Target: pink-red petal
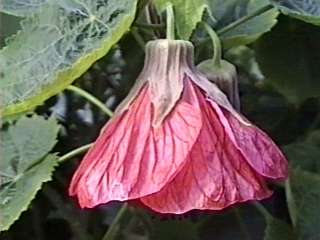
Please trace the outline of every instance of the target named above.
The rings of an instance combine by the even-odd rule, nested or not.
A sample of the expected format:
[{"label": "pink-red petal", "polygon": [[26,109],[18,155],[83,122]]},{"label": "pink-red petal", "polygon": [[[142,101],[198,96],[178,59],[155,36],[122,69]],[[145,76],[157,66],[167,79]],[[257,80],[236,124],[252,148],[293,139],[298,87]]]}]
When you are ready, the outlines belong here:
[{"label": "pink-red petal", "polygon": [[278,180],[287,178],[288,174],[288,162],[286,158],[276,144],[272,140],[268,135],[254,125],[246,125],[242,123],[231,113],[224,109],[219,107],[214,101],[210,101],[213,107],[219,115],[220,121],[224,123],[224,126],[229,136],[234,142],[235,146],[240,150],[248,163],[260,174],[268,178],[274,179]]},{"label": "pink-red petal", "polygon": [[192,150],[187,158],[187,162],[177,176],[169,183],[158,192],[142,198],[140,200],[143,204],[157,212],[179,214],[187,212],[193,209],[212,210],[220,210],[234,203],[262,199],[270,196],[271,192],[267,188],[262,177],[254,171],[244,158],[240,151],[234,145],[228,136],[215,111],[200,90],[195,87],[201,106],[202,111],[201,116],[203,120],[203,126],[196,142]]},{"label": "pink-red petal", "polygon": [[175,107],[165,119],[159,128],[152,128],[153,112],[153,106],[150,99],[147,85],[141,91],[139,95],[132,103],[129,109],[111,120],[97,139],[93,147],[84,158],[74,176],[69,191],[71,195],[77,195],[81,207],[91,207],[114,200],[128,200],[142,197],[158,191],[173,178],[185,163],[185,159],[197,138],[199,134],[202,124],[198,102],[194,92],[190,89],[186,88],[181,98],[177,103]]}]

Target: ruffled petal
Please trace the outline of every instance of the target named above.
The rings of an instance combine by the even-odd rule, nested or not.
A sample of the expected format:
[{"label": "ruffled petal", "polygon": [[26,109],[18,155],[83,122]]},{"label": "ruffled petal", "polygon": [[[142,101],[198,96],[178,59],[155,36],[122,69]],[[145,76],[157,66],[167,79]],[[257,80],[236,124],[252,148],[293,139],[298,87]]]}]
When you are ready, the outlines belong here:
[{"label": "ruffled petal", "polygon": [[219,115],[220,121],[225,122],[226,131],[229,135],[230,138],[235,140],[235,144],[238,149],[242,152],[247,162],[260,174],[268,178],[275,179],[283,179],[287,178],[288,174],[288,162],[286,158],[281,151],[268,135],[254,125],[245,125],[240,122],[235,116],[226,110],[222,109],[216,104],[213,102],[211,102],[216,111]]},{"label": "ruffled petal", "polygon": [[198,98],[201,104],[203,125],[198,138],[192,150],[188,156],[187,161],[183,168],[176,177],[158,192],[142,198],[140,200],[143,204],[157,212],[179,214],[187,212],[193,209],[210,210],[220,210],[234,203],[262,199],[270,196],[271,192],[267,188],[262,177],[255,172],[247,162],[239,150],[234,145],[228,136],[217,114],[210,104],[206,100],[202,92],[198,88],[197,91]]},{"label": "ruffled petal", "polygon": [[148,86],[145,86],[138,96],[132,103],[129,109],[111,120],[97,139],[93,147],[84,158],[74,176],[69,191],[71,195],[77,195],[81,207],[89,207],[115,200],[128,200],[138,198],[159,191],[167,182],[171,180],[184,165],[186,157],[196,140],[202,125],[199,106],[193,90],[186,88],[182,97],[172,111],[165,119],[160,127],[156,128],[152,128],[153,108],[148,91]]}]

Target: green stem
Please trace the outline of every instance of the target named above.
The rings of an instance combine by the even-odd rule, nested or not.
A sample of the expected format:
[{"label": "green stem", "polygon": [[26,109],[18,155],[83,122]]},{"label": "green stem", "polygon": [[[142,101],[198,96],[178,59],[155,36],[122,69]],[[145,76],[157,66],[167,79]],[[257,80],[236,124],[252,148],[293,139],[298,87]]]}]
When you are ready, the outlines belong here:
[{"label": "green stem", "polygon": [[69,152],[59,158],[58,162],[60,163],[68,160],[80,154],[84,153],[90,149],[93,145],[93,143],[89,143],[91,144],[84,145]]},{"label": "green stem", "polygon": [[272,218],[272,216],[268,211],[262,204],[258,202],[254,202],[254,205],[257,209],[266,219],[271,218]]},{"label": "green stem", "polygon": [[75,93],[85,98],[93,104],[99,108],[107,115],[110,117],[112,117],[113,114],[112,111],[105,106],[104,103],[103,103],[95,97],[89,93],[83,90],[82,89],[72,85],[71,85],[66,88],[66,89]]},{"label": "green stem", "polygon": [[125,214],[128,208],[126,203],[124,203],[118,212],[112,223],[109,227],[108,230],[102,239],[103,240],[111,240],[115,239],[115,237],[119,229],[120,222],[122,218]]},{"label": "green stem", "polygon": [[250,235],[247,230],[246,225],[243,223],[241,215],[238,209],[236,208],[234,208],[233,211],[235,216],[237,220],[241,231],[242,231],[244,239],[249,240],[251,239]]},{"label": "green stem", "polygon": [[139,23],[135,23],[135,26],[148,29],[162,29],[166,27],[166,25],[164,24],[153,24]]},{"label": "green stem", "polygon": [[166,17],[166,23],[167,21],[166,30],[166,35],[167,39],[172,40],[176,39],[175,38],[175,34],[174,19],[174,14],[173,7],[171,3],[170,2],[167,6],[166,11],[167,16]]},{"label": "green stem", "polygon": [[80,219],[78,214],[70,205],[66,204],[66,203],[55,189],[49,186],[45,186],[47,187],[42,190],[44,194],[55,208],[59,215],[69,223],[75,239],[80,240],[89,240],[93,239],[91,235],[86,231],[86,226],[85,221],[83,221],[81,217]]},{"label": "green stem", "polygon": [[215,31],[206,23],[204,22],[203,24],[206,30],[210,36],[211,40],[212,40],[213,50],[213,55],[212,59],[214,66],[216,66],[220,67],[221,65],[221,60],[222,54],[221,47],[221,43],[219,38]]},{"label": "green stem", "polygon": [[144,40],[141,35],[140,35],[138,30],[137,27],[132,27],[131,32],[134,38],[143,51],[145,51],[145,46],[146,44]]},{"label": "green stem", "polygon": [[290,218],[292,222],[293,226],[296,226],[297,220],[297,216],[296,205],[294,199],[292,195],[292,191],[290,183],[290,178],[288,178],[285,183],[285,187],[286,199],[288,207]]},{"label": "green stem", "polygon": [[227,32],[240,25],[249,20],[266,12],[274,8],[273,5],[269,4],[265,6],[258,9],[250,14],[247,15],[241,18],[234,22],[233,22],[225,27],[217,31],[218,34],[221,35]]}]

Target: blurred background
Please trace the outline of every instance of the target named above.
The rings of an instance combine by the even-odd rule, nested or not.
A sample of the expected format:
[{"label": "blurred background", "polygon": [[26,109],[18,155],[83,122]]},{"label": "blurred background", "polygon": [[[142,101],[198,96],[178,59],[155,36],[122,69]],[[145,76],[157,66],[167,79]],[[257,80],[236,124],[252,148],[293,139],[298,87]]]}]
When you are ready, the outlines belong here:
[{"label": "blurred background", "polygon": [[[276,26],[253,43],[225,49],[223,57],[236,65],[238,70],[242,112],[250,120],[265,131],[282,147],[289,159],[292,167],[318,176],[316,178],[299,175],[293,188],[299,190],[299,196],[307,196],[302,206],[304,219],[310,218],[313,225],[307,230],[298,230],[310,232],[302,240],[320,240],[319,225],[320,208],[316,206],[320,198],[319,190],[315,189],[320,171],[320,115],[319,111],[320,67],[320,28],[286,16],[281,15]],[[72,175],[81,160],[82,154],[59,165],[54,173],[52,181],[46,183],[28,208],[8,231],[0,233],[0,240],[49,240],[53,239],[68,240],[72,239],[77,240],[102,239],[120,209],[121,203],[114,203],[92,209],[81,210],[75,199],[68,196],[67,189]],[[266,235],[268,219],[262,209],[250,203],[238,205],[219,212],[193,212],[180,216],[160,216],[129,204],[129,208],[120,222],[119,228],[114,239],[143,240],[236,240],[258,240],[267,239]],[[144,52],[138,37],[145,41],[150,40],[150,32],[135,25],[108,54],[93,65],[88,71],[75,81],[75,85],[98,97],[109,109],[114,110],[129,91],[143,65]],[[54,116],[61,125],[58,142],[52,152],[58,152],[60,156],[80,146],[93,142],[108,119],[106,115],[82,97],[66,90],[46,101],[45,105],[37,108],[36,113],[45,117]],[[274,190],[274,196],[261,202],[272,216],[285,224],[292,225],[289,212],[284,184],[270,184],[270,188]],[[4,39],[16,33],[19,29],[19,18],[0,13],[0,46],[5,46]],[[196,64],[212,55],[211,41],[203,41],[207,38],[202,30],[197,30],[192,39],[196,46]],[[284,232],[285,237],[277,239],[295,239]]]}]

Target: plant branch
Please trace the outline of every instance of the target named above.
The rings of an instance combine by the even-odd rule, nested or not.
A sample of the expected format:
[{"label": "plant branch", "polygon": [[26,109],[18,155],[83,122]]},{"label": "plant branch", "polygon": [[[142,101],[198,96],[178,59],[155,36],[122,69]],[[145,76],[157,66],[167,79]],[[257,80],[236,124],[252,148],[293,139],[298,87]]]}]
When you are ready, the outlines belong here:
[{"label": "plant branch", "polygon": [[66,89],[75,93],[83,97],[96,106],[107,115],[110,117],[112,117],[113,114],[111,110],[106,107],[104,103],[103,103],[94,96],[91,94],[87,92],[82,89],[72,85],[71,85],[66,88]]},{"label": "plant branch", "polygon": [[219,38],[215,31],[207,23],[203,22],[203,24],[206,30],[210,36],[210,37],[212,41],[213,53],[212,62],[213,60],[213,65],[219,67],[221,66],[221,60],[222,54],[221,47],[221,43]]},{"label": "plant branch", "polygon": [[102,240],[111,240],[115,239],[115,237],[119,229],[120,222],[122,218],[125,214],[128,208],[127,205],[127,203],[124,203],[118,212],[112,223],[109,227],[107,232],[106,233],[103,237]]},{"label": "plant branch", "polygon": [[70,159],[80,154],[84,153],[90,149],[93,145],[93,143],[89,143],[91,144],[84,145],[69,152],[59,158],[58,162],[61,163]]},{"label": "plant branch", "polygon": [[92,236],[85,230],[86,228],[76,212],[69,206],[71,205],[66,204],[55,189],[49,186],[45,186],[47,187],[43,189],[44,196],[45,195],[51,203],[56,209],[59,215],[64,219],[70,224],[70,227],[74,235],[77,240],[88,240],[92,239]]},{"label": "plant branch", "polygon": [[238,221],[238,222],[240,229],[242,232],[245,239],[250,240],[250,235],[247,230],[246,225],[243,223],[241,215],[239,209],[235,208],[234,207],[233,211],[237,221]]},{"label": "plant branch", "polygon": [[266,219],[271,218],[273,217],[264,206],[260,203],[256,201],[256,202],[253,203],[254,205],[257,209]]},{"label": "plant branch", "polygon": [[138,22],[134,24],[136,25],[134,26],[148,29],[162,29],[166,27],[166,25],[164,24],[152,24],[140,23]]},{"label": "plant branch", "polygon": [[293,226],[296,226],[297,222],[297,217],[296,206],[292,193],[292,191],[290,183],[290,178],[288,178],[285,183],[285,187],[286,199],[288,207],[290,219],[291,219]]},{"label": "plant branch", "polygon": [[172,3],[170,3],[167,5],[166,12],[166,23],[167,21],[166,28],[166,38],[172,40],[176,39],[175,38],[175,28],[174,17],[174,13]]},{"label": "plant branch", "polygon": [[142,36],[140,35],[138,30],[137,27],[132,27],[131,32],[134,38],[143,51],[145,51],[145,46],[146,44]]}]

